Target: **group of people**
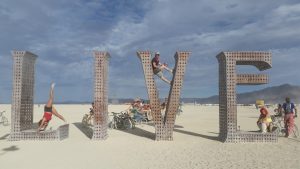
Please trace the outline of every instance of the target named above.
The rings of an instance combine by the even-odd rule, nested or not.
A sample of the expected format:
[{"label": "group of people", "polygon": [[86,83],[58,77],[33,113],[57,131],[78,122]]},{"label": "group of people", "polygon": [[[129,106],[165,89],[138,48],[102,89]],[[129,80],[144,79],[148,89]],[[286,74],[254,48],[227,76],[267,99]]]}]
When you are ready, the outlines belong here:
[{"label": "group of people", "polygon": [[134,119],[139,122],[143,120],[147,120],[148,121],[152,120],[151,109],[149,104],[145,104],[140,98],[136,98],[125,111],[129,114],[129,116],[133,118]]},{"label": "group of people", "polygon": [[[288,137],[293,129],[294,125],[294,118],[297,117],[297,110],[295,104],[291,102],[290,98],[287,97],[282,105],[278,104],[277,112],[277,116],[283,117],[286,131],[286,137]],[[140,98],[136,98],[130,105],[128,109],[126,109],[127,113],[133,118],[137,121],[145,120],[152,120],[150,104],[144,104]],[[49,123],[52,118],[52,115],[54,115],[62,120],[66,122],[65,118],[57,112],[53,105],[54,95],[54,88],[55,84],[53,82],[51,85],[49,98],[47,103],[44,108],[44,113],[43,117],[39,122],[38,131],[42,131],[45,130]],[[154,57],[151,62],[153,73],[165,82],[171,84],[170,80],[164,77],[163,70],[166,70],[173,74],[173,69],[168,68],[167,64],[160,63],[160,53],[156,52]],[[263,106],[261,106],[260,111],[260,115],[257,121],[257,125],[262,133],[272,132],[272,121],[271,116],[267,109]],[[90,114],[92,117],[93,113],[94,104],[92,104],[92,109],[90,110]],[[165,103],[160,106],[163,110],[165,107]]]},{"label": "group of people", "polygon": [[[297,116],[297,110],[295,104],[291,102],[291,100],[288,96],[285,100],[285,104],[284,102],[282,105],[280,104],[279,103],[277,109],[275,109],[275,112],[277,112],[276,116],[284,118],[285,133],[285,137],[289,137],[294,127],[294,118],[298,117]],[[264,133],[268,132],[272,132],[272,121],[271,116],[267,109],[263,106],[261,106],[260,111],[260,115],[257,121],[257,124],[260,129],[261,132]]]},{"label": "group of people", "polygon": [[[48,101],[44,107],[44,113],[42,119],[39,121],[38,126],[38,132],[43,131],[47,128],[48,125],[51,120],[53,115],[66,122],[65,118],[60,114],[57,111],[53,105],[54,95],[54,91],[55,83],[52,83],[50,88],[50,92]],[[138,98],[134,100],[134,101],[127,110],[135,119],[140,120],[144,119],[146,117],[147,121],[152,119],[150,105],[148,104],[143,104],[142,100]],[[157,52],[156,52],[154,57],[151,62],[154,74],[164,81],[169,84],[172,84],[169,80],[165,78],[163,74],[163,70],[166,70],[172,73],[173,73],[173,70],[169,68],[168,67],[166,63],[162,64],[159,59],[161,53]],[[93,108],[94,110],[94,102],[90,111],[90,119],[87,119],[90,121],[94,113]]]},{"label": "group of people", "polygon": [[[133,118],[134,120],[139,121],[143,120],[150,121],[154,118],[152,116],[150,104],[145,104],[140,98],[136,98],[125,111],[129,114],[129,116]],[[160,104],[160,107],[161,113],[164,112],[165,112],[167,104],[167,100],[166,100]],[[181,106],[180,104],[178,110],[177,114],[178,114],[182,111],[180,107]]]}]

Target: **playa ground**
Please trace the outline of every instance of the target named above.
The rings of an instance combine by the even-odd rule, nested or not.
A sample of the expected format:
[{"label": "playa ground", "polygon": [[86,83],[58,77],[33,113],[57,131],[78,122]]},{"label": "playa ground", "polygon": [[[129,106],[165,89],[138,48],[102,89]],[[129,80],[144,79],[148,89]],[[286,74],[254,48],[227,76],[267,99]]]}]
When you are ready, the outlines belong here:
[{"label": "playa ground", "polygon": [[[218,110],[218,106],[204,106],[184,105],[182,114],[177,117],[174,132],[174,141],[154,141],[154,128],[149,124],[145,124],[137,125],[137,129],[123,130],[108,130],[109,136],[107,140],[101,141],[91,141],[84,133],[84,129],[81,123],[83,115],[89,111],[89,105],[57,105],[56,108],[67,120],[70,125],[70,129],[69,138],[62,141],[19,141],[11,142],[7,141],[10,131],[10,126],[2,126],[0,123],[0,169],[7,169],[94,169],[98,168],[109,169],[165,169],[210,168],[239,169],[243,168],[256,169],[280,169],[284,168],[293,169],[300,169],[300,139],[288,138],[280,137],[278,143],[223,143],[217,140],[219,128]],[[238,123],[240,130],[251,131],[257,130],[256,121],[259,115],[259,111],[251,107],[238,107]],[[35,104],[34,113],[34,121],[37,122],[43,113],[43,105],[39,106]],[[127,108],[127,105],[109,105],[109,112],[113,111],[118,112]],[[56,128],[64,122],[54,117],[51,122],[49,127]],[[10,118],[10,105],[0,105],[1,110],[6,110],[5,116]],[[300,127],[300,117],[296,119],[296,124]],[[272,113],[274,108],[269,108]]]}]

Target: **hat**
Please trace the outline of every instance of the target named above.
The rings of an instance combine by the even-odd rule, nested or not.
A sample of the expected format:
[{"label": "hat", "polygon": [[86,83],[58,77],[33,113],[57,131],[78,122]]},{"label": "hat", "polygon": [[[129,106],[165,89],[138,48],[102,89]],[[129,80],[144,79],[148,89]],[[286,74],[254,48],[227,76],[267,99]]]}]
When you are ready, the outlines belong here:
[{"label": "hat", "polygon": [[155,55],[160,55],[160,53],[159,52],[155,52]]},{"label": "hat", "polygon": [[133,100],[136,102],[140,101],[142,100],[138,97]]}]

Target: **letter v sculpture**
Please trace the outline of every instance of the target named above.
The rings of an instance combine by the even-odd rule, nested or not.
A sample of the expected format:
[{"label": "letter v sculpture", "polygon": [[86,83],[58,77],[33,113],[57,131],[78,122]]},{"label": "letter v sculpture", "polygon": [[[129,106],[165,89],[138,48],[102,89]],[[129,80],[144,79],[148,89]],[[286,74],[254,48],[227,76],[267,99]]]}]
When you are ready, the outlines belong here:
[{"label": "letter v sculpture", "polygon": [[151,51],[140,51],[136,53],[140,59],[142,63],[148,95],[150,102],[152,116],[154,121],[155,129],[155,140],[159,141],[160,140],[173,140],[173,132],[176,116],[176,115],[180,100],[180,92],[182,87],[185,70],[186,65],[190,54],[190,52],[176,52],[175,56],[175,69],[173,69],[173,77],[171,83],[166,110],[164,117],[162,116],[161,111],[159,98],[159,94],[155,83],[153,75],[153,71],[151,63]]}]

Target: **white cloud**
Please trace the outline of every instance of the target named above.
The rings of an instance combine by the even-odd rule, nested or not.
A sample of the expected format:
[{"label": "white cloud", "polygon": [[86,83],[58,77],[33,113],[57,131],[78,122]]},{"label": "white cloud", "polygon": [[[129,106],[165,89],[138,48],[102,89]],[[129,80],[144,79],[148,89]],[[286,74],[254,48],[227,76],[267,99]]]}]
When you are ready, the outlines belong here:
[{"label": "white cloud", "polygon": [[[37,84],[46,82],[53,79],[66,84],[79,84],[78,90],[83,90],[80,85],[87,79],[91,79],[92,65],[92,50],[105,50],[111,53],[110,68],[110,89],[121,97],[134,97],[139,94],[145,95],[144,80],[141,66],[136,54],[136,50],[149,50],[154,51],[159,50],[162,54],[163,60],[174,66],[173,54],[178,50],[190,50],[192,54],[189,60],[185,77],[183,96],[188,97],[198,97],[207,96],[216,92],[218,84],[218,64],[215,56],[223,50],[273,50],[273,69],[268,71],[277,82],[271,81],[271,84],[279,84],[276,77],[285,78],[296,72],[292,68],[288,68],[289,73],[282,71],[284,66],[298,62],[296,58],[300,42],[300,4],[292,0],[287,1],[281,0],[277,1],[269,0],[240,1],[236,0],[227,1],[191,0],[186,1],[176,0],[129,1],[123,2],[98,0],[86,2],[80,0],[72,1],[45,1],[33,0],[24,2],[22,1],[17,5],[11,1],[5,0],[0,6],[0,18],[4,24],[0,25],[0,39],[6,39],[0,43],[0,56],[6,56],[11,49],[22,49],[29,50],[39,55],[37,74],[39,80]],[[164,84],[159,82],[162,91],[168,90]],[[9,72],[9,63],[2,63],[7,66],[3,72]],[[299,83],[299,80],[292,79],[290,83]],[[132,89],[135,95],[129,96]],[[84,88],[92,88],[91,85]]]}]

